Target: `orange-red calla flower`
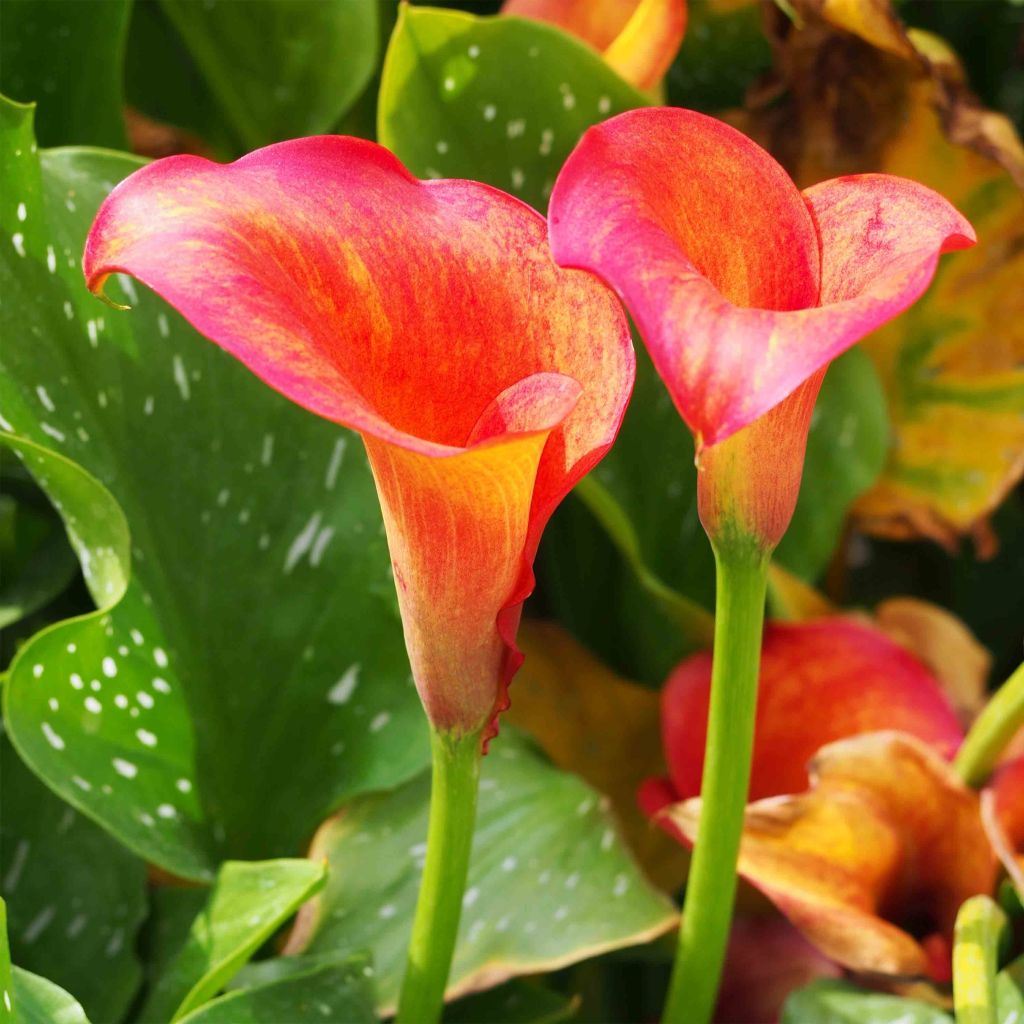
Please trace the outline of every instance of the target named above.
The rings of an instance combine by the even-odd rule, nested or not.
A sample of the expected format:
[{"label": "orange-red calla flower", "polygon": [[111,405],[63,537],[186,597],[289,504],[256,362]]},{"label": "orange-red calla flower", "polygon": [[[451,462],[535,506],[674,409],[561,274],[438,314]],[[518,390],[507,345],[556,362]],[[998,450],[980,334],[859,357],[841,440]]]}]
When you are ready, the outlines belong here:
[{"label": "orange-red calla flower", "polygon": [[[981,822],[977,797],[930,746],[903,732],[866,733],[822,747],[810,765],[811,789],[798,794],[763,799],[747,806],[738,869],[741,875],[763,892],[818,949],[846,968],[856,971],[949,981],[953,926],[959,906],[972,895],[992,892],[997,864]],[[699,830],[700,799],[671,806],[665,813],[680,835],[692,843]]]},{"label": "orange-red calla flower", "polygon": [[989,837],[1005,869],[1024,898],[1024,757],[1018,757],[999,766],[982,795],[983,817]]},{"label": "orange-red calla flower", "polygon": [[621,77],[644,90],[651,89],[659,83],[671,65],[683,40],[687,18],[687,0],[504,0],[502,14],[520,16],[552,24],[590,44]]},{"label": "orange-red calla flower", "polygon": [[362,433],[380,496],[414,678],[434,726],[463,733],[494,725],[520,657],[514,643],[521,607],[533,584],[532,564],[541,532],[554,507],[607,450],[616,434],[631,388],[635,366],[627,326],[615,296],[590,275],[558,269],[549,255],[543,218],[518,200],[477,182],[415,180],[389,152],[371,142],[325,136],[272,145],[227,166],[184,155],[149,164],[120,184],[102,205],[87,241],[83,265],[89,288],[99,293],[111,272],[130,273],[168,300],[200,331],[289,398],[312,412]]},{"label": "orange-red calla flower", "polygon": [[800,192],[780,164],[748,138],[716,119],[674,107],[628,111],[588,130],[558,176],[549,209],[552,250],[559,264],[592,270],[617,289],[633,317],[682,417],[696,435],[701,473],[700,517],[713,537],[728,530],[755,538],[764,550],[775,546],[788,524],[797,495],[810,416],[827,363],[868,333],[908,307],[928,287],[941,253],[973,244],[973,228],[944,198],[915,182],[876,173],[829,180]]},{"label": "orange-red calla flower", "polygon": [[714,1020],[716,1024],[777,1024],[788,995],[819,978],[836,978],[842,974],[841,969],[806,940],[785,918],[774,915],[737,917],[733,924]]},{"label": "orange-red calla flower", "polygon": [[[807,766],[814,754],[827,743],[862,733],[889,729],[911,734],[928,743],[946,757],[951,757],[964,737],[958,718],[941,686],[917,658],[878,629],[859,621],[838,617],[800,624],[768,623],[763,639],[749,800],[803,791],[808,785]],[[658,792],[673,802],[700,795],[711,683],[711,652],[703,652],[685,659],[671,674],[662,692],[662,739],[670,776],[656,789],[650,784],[644,801],[652,810],[658,806]]]},{"label": "orange-red calla flower", "polygon": [[[982,826],[977,796],[960,782],[947,762],[964,736],[958,718],[939,684],[916,658],[874,626],[837,617],[798,625],[769,624],[764,637],[750,795],[739,865],[740,874],[765,893],[818,948],[848,969],[943,978],[949,969],[950,940],[957,907],[965,896],[991,890],[995,860]],[[678,666],[663,691],[662,728],[670,779],[650,780],[640,792],[641,805],[688,844],[696,836],[703,759],[711,675],[711,655],[699,654]]]}]

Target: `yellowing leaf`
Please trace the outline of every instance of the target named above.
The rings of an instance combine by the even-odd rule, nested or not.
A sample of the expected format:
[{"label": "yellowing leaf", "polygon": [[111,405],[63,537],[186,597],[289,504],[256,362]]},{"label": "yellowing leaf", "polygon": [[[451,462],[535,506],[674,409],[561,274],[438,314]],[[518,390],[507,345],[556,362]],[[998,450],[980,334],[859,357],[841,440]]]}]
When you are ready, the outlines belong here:
[{"label": "yellowing leaf", "polygon": [[876,486],[859,500],[854,512],[862,527],[875,534],[895,538],[928,537],[952,548],[961,535],[973,533],[983,556],[994,548],[986,519],[1024,472],[1024,200],[1013,183],[1024,186],[1024,148],[1007,118],[983,108],[970,93],[955,53],[939,38],[905,28],[888,0],[790,0],[800,26],[777,14],[770,29],[776,45],[778,81],[760,94],[767,99],[738,119],[788,166],[801,185],[844,174],[875,171],[913,178],[943,193],[974,223],[980,241],[974,249],[944,258],[932,287],[917,305],[863,342],[883,381],[893,424],[889,460]]}]

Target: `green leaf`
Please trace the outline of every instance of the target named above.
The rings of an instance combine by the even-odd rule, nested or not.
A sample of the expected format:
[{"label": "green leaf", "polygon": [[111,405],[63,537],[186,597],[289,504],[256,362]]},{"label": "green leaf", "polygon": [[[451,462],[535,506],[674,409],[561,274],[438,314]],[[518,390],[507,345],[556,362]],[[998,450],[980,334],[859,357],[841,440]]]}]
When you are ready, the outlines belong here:
[{"label": "green leaf", "polygon": [[129,0],[5,0],[0,6],[0,91],[22,102],[39,102],[38,137],[43,145],[84,144],[124,147],[122,69],[131,5]]},{"label": "green leaf", "polygon": [[511,17],[476,17],[466,13],[406,6],[401,11],[386,55],[378,106],[378,138],[418,177],[470,177],[509,191],[543,212],[558,170],[587,127],[619,112],[648,104],[644,96],[614,73],[594,50],[564,32],[544,24]]},{"label": "green leaf", "polygon": [[204,908],[193,922],[185,943],[156,983],[141,1015],[142,1020],[179,1020],[215,995],[249,958],[307,898],[320,888],[326,876],[326,865],[306,860],[280,860],[263,862],[227,862],[222,865]]},{"label": "green leaf", "polygon": [[167,57],[158,51],[183,43],[193,68],[171,68],[173,76],[208,94],[237,151],[253,149],[282,139],[326,132],[336,124],[363,91],[376,66],[379,49],[377,0],[261,0],[258,18],[249,4],[230,2],[197,3],[193,0],[161,0],[162,18],[151,8],[142,15],[149,21],[140,35],[133,29],[129,89],[149,100],[144,109],[157,116],[208,135],[209,110],[196,109],[194,91],[189,102],[162,76]]},{"label": "green leaf", "polygon": [[103,1021],[120,1020],[129,1007],[142,976],[135,950],[137,931],[147,912],[145,866],[99,827],[52,794],[18,759],[6,736],[0,735],[0,769],[3,779],[3,814],[0,820],[0,875],[10,912],[10,938],[14,959],[24,968],[44,975],[79,999],[92,1019]]},{"label": "green leaf", "polygon": [[669,104],[711,113],[743,106],[747,91],[756,78],[771,69],[772,52],[762,26],[763,10],[759,3],[716,4],[707,0],[688,0],[688,24],[682,46],[666,77],[666,93]]},{"label": "green leaf", "polygon": [[84,1009],[74,998],[54,983],[42,977],[17,967],[12,968],[13,989],[12,996],[18,1024],[89,1024]]},{"label": "green leaf", "polygon": [[[594,505],[586,489],[599,490],[602,503],[618,510],[618,518],[631,525],[638,551],[631,559],[635,571],[614,573],[601,588],[592,585],[609,564],[599,549],[609,544],[586,513],[570,506],[556,513],[541,549],[539,576],[558,617],[593,651],[622,673],[658,685],[679,660],[701,642],[697,629],[681,629],[678,610],[666,605],[665,590],[710,608],[714,601],[714,558],[697,514],[696,475],[692,438],[639,342],[636,388],[616,444],[589,477],[581,497]],[[887,421],[879,383],[869,360],[856,349],[835,360],[827,374],[812,422],[801,491],[793,521],[776,555],[782,565],[812,580],[824,570],[841,533],[849,504],[875,480],[883,462]],[[607,525],[614,521],[607,513],[600,518]]]},{"label": "green leaf", "polygon": [[492,989],[466,997],[446,1006],[443,1019],[446,1024],[478,1024],[483,1021],[505,1024],[557,1024],[572,1017],[579,1005],[579,998],[562,995],[534,981],[518,979]]},{"label": "green leaf", "polygon": [[0,368],[0,426],[60,511],[100,611],[53,626],[24,646],[11,667],[4,705],[10,736],[25,762],[67,801],[102,824],[130,848],[180,876],[207,879],[223,856],[251,859],[296,854],[319,823],[346,798],[410,778],[429,761],[424,716],[412,687],[376,493],[356,437],[291,405],[193,330],[162,302],[125,278],[122,294],[135,308],[114,313],[85,291],[77,261],[92,217],[108,188],[138,166],[138,161],[102,151],[62,150],[35,155],[29,109],[3,103],[0,107],[0,167],[6,187],[0,205],[0,333],[26,343],[4,346]]},{"label": "green leaf", "polygon": [[810,582],[824,571],[839,539],[850,505],[876,482],[884,466],[889,442],[889,420],[883,387],[871,359],[856,347],[831,364],[813,415],[799,500],[790,526],[777,549],[775,558],[790,571]]},{"label": "green leaf", "polygon": [[7,913],[5,901],[0,897],[0,1020],[6,1024],[13,1019],[13,1001],[12,994],[13,990],[12,969],[7,930]]},{"label": "green leaf", "polygon": [[313,968],[264,985],[229,993],[201,1007],[182,1019],[182,1024],[280,1024],[286,1020],[289,1024],[321,1023],[325,1020],[357,1024],[374,1024],[377,1020],[371,970],[365,960],[353,959],[341,964],[330,964]]},{"label": "green leaf", "polygon": [[[48,505],[44,508],[37,507],[32,500],[9,493],[0,494],[0,561],[5,569],[0,580],[0,629],[9,627],[37,611],[66,589],[77,571],[77,562],[64,534],[59,519]],[[10,491],[11,481],[7,479],[4,486]]]},{"label": "green leaf", "polygon": [[917,1000],[864,991],[846,982],[829,979],[816,981],[790,995],[783,1009],[781,1024],[908,1024],[952,1024],[952,1018],[937,1008]]},{"label": "green leaf", "polygon": [[[515,733],[505,729],[483,763],[478,817],[458,942],[449,981],[449,997],[514,976],[545,971],[613,949],[645,942],[671,929],[677,920],[673,905],[647,882],[620,840],[602,799],[577,777],[556,770]],[[427,773],[389,793],[359,799],[326,823],[315,838],[309,855],[328,859],[332,871],[323,893],[304,909],[287,949],[317,958],[371,949],[376,969],[381,1009],[393,1007],[401,977],[425,849],[430,778]]]}]

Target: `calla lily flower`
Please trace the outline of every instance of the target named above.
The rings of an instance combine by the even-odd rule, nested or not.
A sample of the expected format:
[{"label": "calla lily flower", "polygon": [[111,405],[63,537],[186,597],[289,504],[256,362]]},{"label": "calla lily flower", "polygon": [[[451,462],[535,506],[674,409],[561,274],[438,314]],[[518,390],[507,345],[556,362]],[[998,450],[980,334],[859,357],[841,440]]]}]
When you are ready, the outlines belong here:
[{"label": "calla lily flower", "polygon": [[[765,798],[747,806],[738,872],[766,895],[817,948],[848,970],[948,982],[954,923],[959,906],[970,896],[993,891],[997,864],[981,822],[978,798],[931,747],[905,732],[867,733],[824,746],[810,764],[811,788],[798,794]],[[665,811],[668,819],[681,836],[692,842],[699,831],[700,799],[677,804]]]},{"label": "calla lily flower", "polygon": [[784,169],[750,139],[718,120],[685,109],[649,108],[627,112],[588,130],[560,173],[550,202],[550,233],[555,259],[562,265],[592,270],[617,289],[625,302],[680,413],[695,435],[698,455],[701,518],[710,535],[753,536],[762,550],[772,549],[788,526],[798,491],[811,412],[828,363],[861,338],[911,305],[930,283],[940,254],[974,244],[974,231],[942,196],[914,182],[878,173],[841,177],[799,191]]},{"label": "calla lily flower", "polygon": [[[981,822],[977,796],[960,781],[947,762],[964,736],[959,721],[942,688],[917,659],[875,627],[853,620],[838,618],[797,625],[772,624],[765,630],[751,784],[739,865],[740,874],[769,897],[817,948],[842,966],[855,970],[947,980],[955,910],[965,897],[992,890],[995,860]],[[711,675],[710,656],[701,653],[682,662],[663,690],[662,735],[671,778],[651,780],[640,791],[641,806],[688,845],[698,834],[700,783]]]},{"label": "calla lily flower", "polygon": [[687,21],[687,0],[505,0],[501,10],[503,14],[519,16],[552,24],[579,38],[599,51],[607,63],[624,79],[643,90],[653,89],[666,74],[682,43]]},{"label": "calla lily flower", "polygon": [[789,993],[821,978],[841,977],[842,970],[806,940],[786,919],[776,915],[737,917],[730,934],[728,951],[719,998],[714,1016],[715,1024],[777,1024]]},{"label": "calla lily flower", "polygon": [[532,563],[543,527],[557,504],[612,444],[630,394],[635,366],[626,323],[614,295],[590,275],[558,269],[549,255],[543,218],[519,201],[486,185],[465,181],[418,181],[382,146],[351,138],[319,137],[273,145],[225,166],[187,155],[150,164],[121,183],[102,205],[86,243],[83,266],[89,287],[99,294],[110,273],[130,273],[162,296],[200,331],[285,396],[319,416],[358,431],[364,439],[381,502],[414,679],[430,720],[438,731],[464,736],[481,729],[493,736],[511,677],[522,658],[514,644],[521,608],[533,585]]},{"label": "calla lily flower", "polygon": [[1024,757],[1018,757],[1003,764],[997,769],[982,796],[982,811],[986,830],[1004,868],[1024,898]]},{"label": "calla lily flower", "polygon": [[[763,639],[749,801],[803,791],[809,783],[807,765],[821,746],[862,733],[891,729],[910,734],[930,745],[945,758],[951,758],[963,738],[963,728],[943,688],[916,657],[876,627],[851,619],[836,617],[801,624],[769,623]],[[697,797],[701,787],[711,682],[711,653],[703,652],[685,659],[671,674],[662,691],[662,738],[670,778],[646,782],[641,799],[650,813],[666,803]]]}]

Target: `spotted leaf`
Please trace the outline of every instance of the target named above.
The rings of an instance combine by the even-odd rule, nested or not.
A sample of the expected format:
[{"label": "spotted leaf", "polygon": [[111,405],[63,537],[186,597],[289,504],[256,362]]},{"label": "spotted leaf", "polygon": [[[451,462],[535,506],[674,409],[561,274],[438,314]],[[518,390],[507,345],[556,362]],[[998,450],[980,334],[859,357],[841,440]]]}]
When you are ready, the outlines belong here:
[{"label": "spotted leaf", "polygon": [[312,968],[260,986],[229,993],[202,1006],[182,1019],[182,1024],[265,1024],[276,1021],[287,1021],[291,1024],[321,1023],[325,1020],[343,1021],[347,1024],[376,1024],[378,1019],[374,1007],[372,968],[362,960],[354,959],[341,964],[330,964]]},{"label": "spotted leaf", "polygon": [[105,193],[139,162],[99,150],[58,150],[36,155],[28,109],[4,105],[0,157],[7,185],[0,208],[0,278],[5,296],[0,331],[19,342],[4,346],[0,399],[6,438],[58,506],[101,612],[56,625],[25,646],[12,666],[4,706],[11,738],[25,761],[57,792],[147,858],[185,877],[208,877],[223,856],[254,858],[297,852],[319,822],[348,796],[408,779],[428,761],[425,728],[408,670],[376,495],[364,458],[350,434],[289,405],[195,333],[159,300],[125,282],[115,297],[135,305],[131,314],[112,311],[86,292],[77,261],[89,224]]},{"label": "spotted leaf", "polygon": [[145,869],[142,863],[95,824],[55,796],[22,765],[5,736],[0,736],[0,766],[3,775],[4,812],[0,825],[0,879],[9,910],[9,934],[15,960],[23,968],[43,975],[76,997],[95,1021],[121,1020],[138,987],[142,975],[135,951],[136,933],[146,913]]},{"label": "spotted leaf", "polygon": [[[378,113],[378,137],[419,177],[470,177],[515,194],[543,212],[558,170],[586,128],[610,115],[647,104],[645,97],[613,72],[593,49],[552,26],[513,17],[476,17],[466,13],[403,6],[385,58]],[[520,74],[509,75],[510,67],[522,69]]]},{"label": "spotted leaf", "polygon": [[[483,765],[474,847],[448,993],[449,998],[494,985],[512,976],[546,971],[614,949],[647,941],[671,929],[677,920],[673,906],[647,883],[619,839],[603,801],[578,778],[554,769],[511,730],[505,730]],[[394,791],[357,800],[325,824],[315,838],[309,856],[328,860],[331,870],[325,891],[302,910],[286,950],[308,958],[333,957],[363,949],[373,952],[381,1008],[393,1008],[404,965],[406,944],[425,854],[429,776],[425,774]]]},{"label": "spotted leaf", "polygon": [[828,979],[817,981],[791,994],[785,1005],[781,1020],[782,1024],[803,1024],[812,1020],[821,1024],[952,1024],[952,1017],[936,1007],[915,999],[902,998],[894,995],[866,991],[844,981]]}]

